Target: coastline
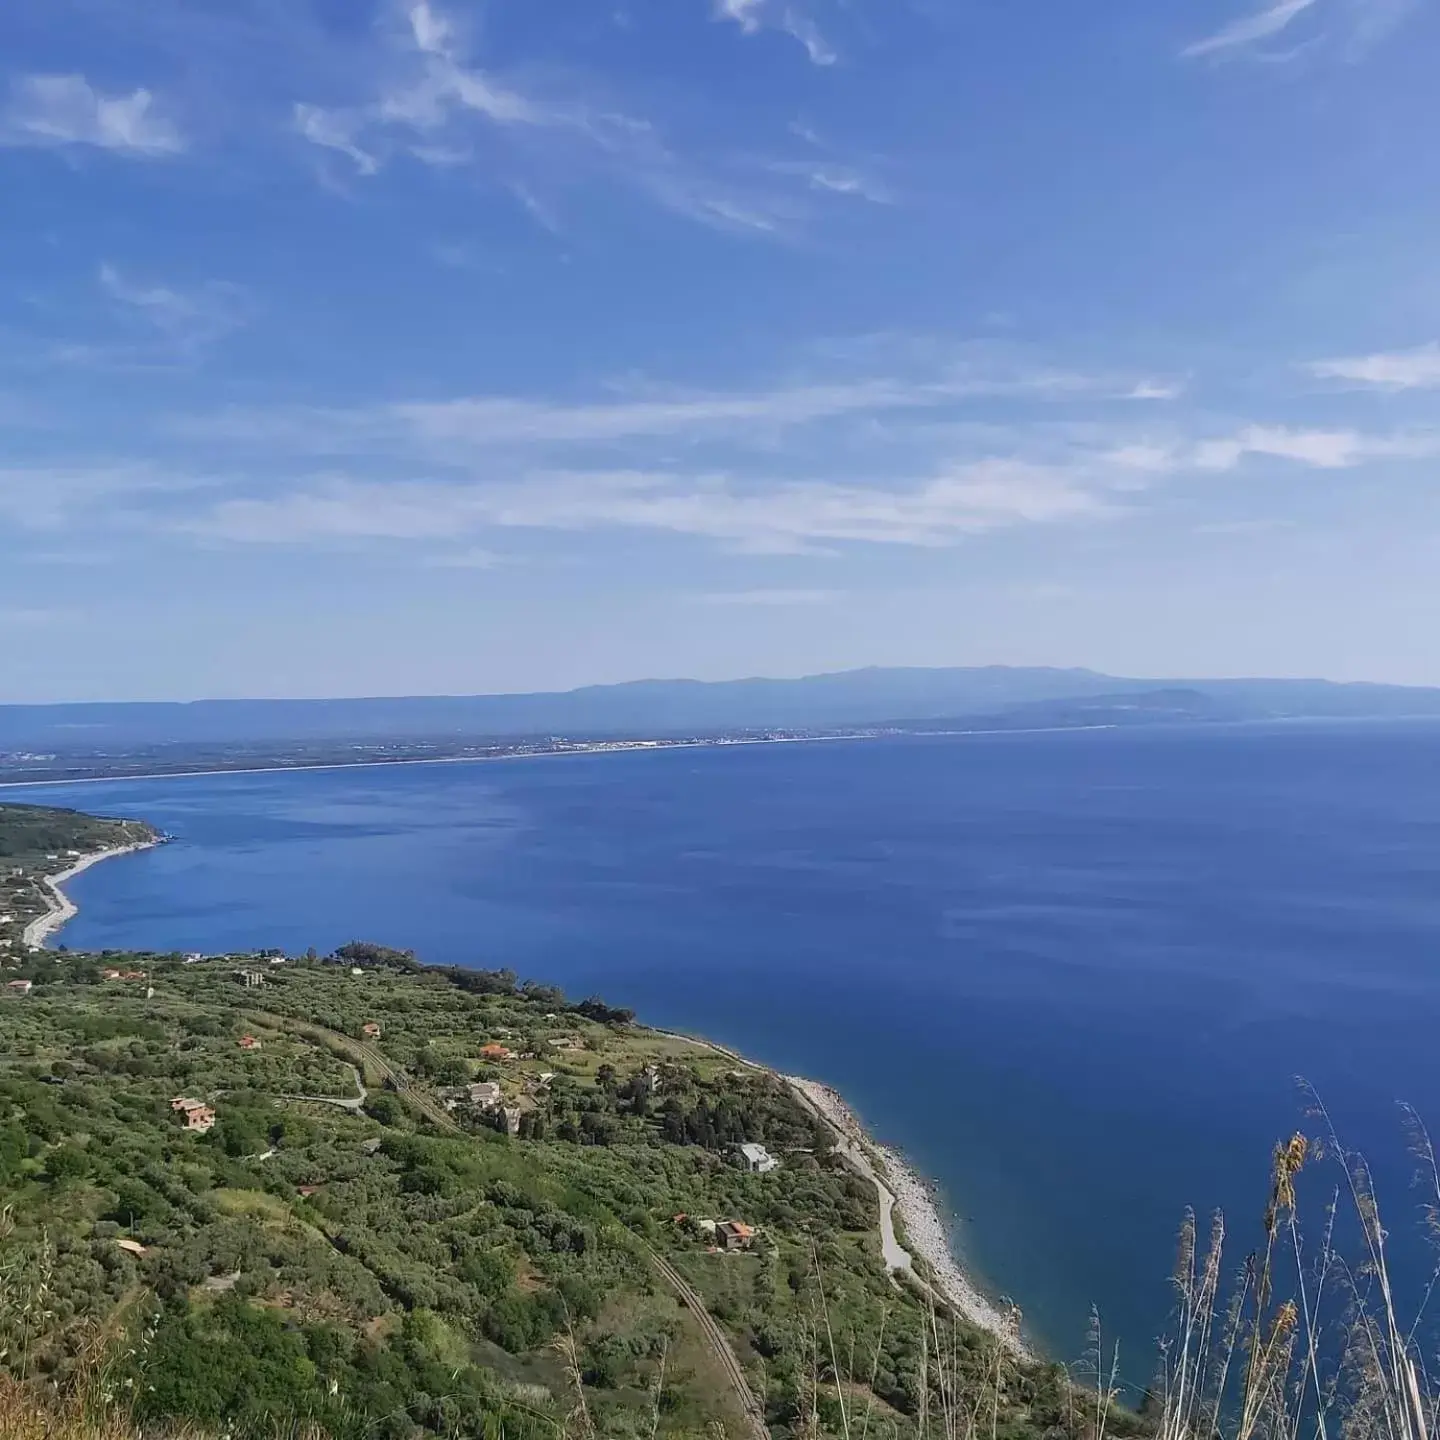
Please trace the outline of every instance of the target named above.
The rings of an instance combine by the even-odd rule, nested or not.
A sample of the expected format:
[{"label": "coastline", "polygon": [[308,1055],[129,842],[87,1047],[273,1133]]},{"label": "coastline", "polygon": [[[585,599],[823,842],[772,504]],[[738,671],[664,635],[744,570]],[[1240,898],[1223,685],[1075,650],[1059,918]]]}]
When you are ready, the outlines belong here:
[{"label": "coastline", "polygon": [[41,884],[42,892],[47,904],[47,911],[27,924],[22,933],[22,945],[32,950],[45,948],[46,942],[78,914],[78,907],[63,890],[64,885],[89,869],[106,860],[152,848],[161,843],[158,837],[103,850],[84,857],[61,873],[43,877]]},{"label": "coastline", "polygon": [[[652,1027],[643,1027],[719,1053],[736,1064],[776,1076],[833,1133],[839,1153],[858,1174],[876,1187],[881,1257],[891,1275],[928,1293],[975,1327],[995,1336],[1015,1358],[1032,1363],[1041,1358],[1022,1336],[1018,1309],[1004,1301],[992,1300],[956,1259],[950,1245],[950,1232],[936,1202],[933,1187],[901,1154],[872,1137],[839,1092],[822,1082],[784,1073],[704,1037]],[[79,911],[63,886],[101,861],[151,848],[162,843],[162,837],[154,836],[87,855],[60,873],[43,877],[40,884],[48,909],[24,927],[21,944],[32,950],[42,949]],[[485,763],[489,760],[531,758],[577,752],[543,751],[523,755],[437,758],[405,761],[358,762],[329,766],[277,767],[280,771],[300,768],[345,769],[401,764]],[[774,744],[861,737],[821,736],[755,739],[719,743]],[[660,747],[641,744],[609,745],[604,750],[687,748],[718,743],[703,741]],[[51,781],[63,785],[104,782],[96,780]],[[258,773],[254,771],[222,771],[215,774]],[[150,778],[191,778],[174,774]]]},{"label": "coastline", "polygon": [[[932,1293],[970,1323],[999,1339],[1015,1359],[1037,1364],[1042,1358],[1021,1334],[1018,1309],[990,1299],[961,1266],[951,1249],[949,1232],[935,1200],[932,1186],[895,1150],[875,1140],[837,1090],[821,1082],[777,1071],[717,1042],[681,1032],[645,1027],[661,1034],[711,1050],[747,1068],[771,1074],[783,1082],[836,1135],[837,1147],[852,1167],[875,1185],[879,1202],[882,1257],[889,1271]],[[918,1257],[928,1267],[934,1285],[914,1269],[914,1259]],[[894,1219],[898,1214],[904,1233],[896,1233]]]},{"label": "coastline", "polygon": [[[1033,1363],[1041,1358],[1021,1336],[1017,1310],[989,1299],[956,1260],[950,1245],[949,1233],[934,1198],[932,1188],[901,1155],[873,1138],[837,1091],[823,1083],[784,1074],[780,1077],[837,1135],[841,1151],[856,1168],[876,1185],[881,1207],[882,1248],[891,1273],[904,1273],[923,1288],[930,1289],[932,1284],[914,1270],[914,1257],[928,1265],[936,1295],[972,1324],[997,1337],[1016,1358]],[[893,1225],[893,1215],[899,1216],[904,1232],[897,1237]]]},{"label": "coastline", "polygon": [[1003,729],[966,729],[907,732],[867,731],[725,738],[703,738],[679,741],[647,740],[602,741],[561,749],[521,751],[481,755],[422,756],[385,759],[268,765],[244,767],[86,776],[30,780],[0,780],[0,792],[100,784],[263,775],[306,772],[490,763],[619,753],[656,752],[694,749],[868,741],[901,738],[929,739],[1101,732],[1119,728],[1111,724]]}]

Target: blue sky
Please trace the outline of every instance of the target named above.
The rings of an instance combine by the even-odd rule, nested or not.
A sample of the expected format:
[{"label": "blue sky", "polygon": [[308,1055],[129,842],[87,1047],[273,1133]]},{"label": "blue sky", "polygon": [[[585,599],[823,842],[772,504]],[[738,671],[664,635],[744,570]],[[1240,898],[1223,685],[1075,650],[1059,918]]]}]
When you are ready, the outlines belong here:
[{"label": "blue sky", "polygon": [[1144,674],[1299,673],[1440,684],[1440,174],[1437,6],[1414,0],[569,0],[9,0],[0,24],[0,700],[443,692],[546,688],[651,675],[796,674],[863,664],[1053,663]]}]

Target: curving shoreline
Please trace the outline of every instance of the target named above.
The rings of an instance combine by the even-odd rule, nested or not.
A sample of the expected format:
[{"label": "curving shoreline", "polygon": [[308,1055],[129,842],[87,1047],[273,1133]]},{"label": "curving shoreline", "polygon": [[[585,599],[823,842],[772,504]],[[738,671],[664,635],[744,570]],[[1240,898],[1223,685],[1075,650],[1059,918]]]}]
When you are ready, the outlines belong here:
[{"label": "curving shoreline", "polygon": [[[819,1082],[787,1074],[780,1077],[837,1133],[843,1155],[876,1185],[881,1207],[882,1248],[887,1266],[894,1272],[906,1272],[920,1285],[929,1287],[912,1265],[916,1256],[928,1265],[936,1294],[969,1322],[997,1337],[1017,1358],[1035,1362],[1039,1357],[1021,1336],[1015,1308],[990,1300],[954,1259],[948,1232],[928,1184],[896,1151],[875,1141],[837,1091]],[[895,1235],[893,1215],[898,1214],[903,1226],[903,1240]]]},{"label": "curving shoreline", "polygon": [[152,838],[96,852],[84,857],[62,872],[44,877],[41,882],[42,895],[48,907],[46,912],[27,924],[22,933],[22,945],[30,949],[39,949],[78,913],[78,907],[63,890],[64,885],[92,867],[106,860],[152,848],[161,843],[160,838]]},{"label": "curving shoreline", "polygon": [[[875,1185],[879,1202],[882,1259],[892,1274],[903,1274],[927,1291],[933,1287],[914,1267],[915,1256],[925,1262],[933,1279],[934,1294],[970,1323],[996,1337],[1015,1358],[1034,1364],[1042,1358],[1021,1334],[1019,1309],[1010,1304],[992,1301],[958,1263],[951,1249],[949,1231],[935,1202],[930,1184],[895,1150],[876,1141],[836,1089],[818,1081],[773,1070],[722,1044],[676,1030],[653,1030],[726,1056],[741,1066],[775,1075],[835,1134],[839,1151],[857,1171]],[[897,1214],[903,1227],[903,1237],[897,1233],[894,1222]]]},{"label": "curving shoreline", "polygon": [[[751,1060],[726,1046],[692,1035],[658,1031],[714,1051],[746,1067],[774,1074],[834,1133],[839,1151],[856,1172],[875,1185],[878,1200],[881,1255],[887,1269],[932,1293],[970,1323],[996,1336],[1015,1357],[1032,1362],[1039,1357],[1021,1336],[1018,1313],[1013,1306],[991,1300],[958,1263],[951,1249],[949,1231],[934,1200],[932,1188],[904,1158],[872,1137],[841,1095],[829,1085],[803,1077],[785,1074]],[[24,926],[22,945],[38,951],[78,913],[78,907],[65,892],[64,885],[102,861],[149,849],[163,843],[163,837],[153,835],[141,840],[111,847],[83,857],[61,872],[41,878],[40,887],[48,909]],[[926,1275],[916,1270],[915,1259],[925,1262]]]}]

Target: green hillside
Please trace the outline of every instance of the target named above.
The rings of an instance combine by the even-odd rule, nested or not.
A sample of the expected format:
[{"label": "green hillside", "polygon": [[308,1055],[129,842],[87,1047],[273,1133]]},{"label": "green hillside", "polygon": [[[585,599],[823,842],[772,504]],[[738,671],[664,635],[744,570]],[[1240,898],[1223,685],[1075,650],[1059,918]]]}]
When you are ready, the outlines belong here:
[{"label": "green hillside", "polygon": [[[140,1422],[180,1416],[230,1434],[270,1434],[277,1419],[313,1419],[331,1436],[757,1435],[759,1412],[772,1433],[907,1435],[952,1392],[990,1396],[996,1435],[1071,1434],[1082,1421],[1058,1369],[1016,1366],[990,1338],[929,1310],[917,1291],[899,1288],[880,1263],[876,1193],[833,1152],[831,1135],[775,1076],[699,1044],[636,1027],[625,1013],[496,974],[426,971],[394,953],[355,946],[341,960],[32,955],[20,970],[34,988],[0,1003],[0,1205],[4,1205],[0,1346],[10,1367],[62,1383],[93,1365],[98,1340]],[[771,1174],[748,1174],[736,1161],[740,1141],[760,1142],[782,1162]],[[173,1101],[199,1101],[193,1132]],[[725,1248],[726,1220],[754,1228]]]}]

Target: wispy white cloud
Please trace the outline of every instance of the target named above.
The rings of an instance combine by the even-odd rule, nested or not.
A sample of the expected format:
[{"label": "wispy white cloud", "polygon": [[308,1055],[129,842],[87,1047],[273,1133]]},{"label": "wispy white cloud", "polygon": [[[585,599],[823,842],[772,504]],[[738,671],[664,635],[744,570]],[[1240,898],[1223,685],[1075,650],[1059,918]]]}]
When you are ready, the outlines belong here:
[{"label": "wispy white cloud", "polygon": [[154,159],[176,156],[186,149],[185,139],[175,122],[160,112],[150,91],[140,88],[127,94],[107,95],[93,88],[81,74],[23,76],[12,84],[8,102],[0,117],[0,145],[62,149],[84,145],[131,157]]},{"label": "wispy white cloud", "polygon": [[[1440,431],[1377,433],[1251,425],[1230,433],[1124,438],[1107,425],[1077,430],[1059,444],[1046,426],[984,435],[907,469],[904,446],[876,464],[857,462],[843,441],[818,462],[808,447],[773,454],[768,467],[697,463],[656,462],[606,466],[581,451],[584,465],[553,465],[528,423],[512,446],[468,445],[441,462],[424,461],[425,444],[384,456],[367,447],[362,467],[297,474],[294,458],[270,452],[261,463],[241,461],[229,476],[203,477],[119,465],[0,471],[0,514],[31,530],[60,529],[76,515],[96,534],[108,523],[212,544],[342,548],[391,545],[409,548],[419,563],[438,568],[487,569],[506,561],[505,533],[528,530],[580,534],[621,531],[702,542],[736,553],[773,556],[830,554],[852,545],[945,549],[979,536],[1026,527],[1089,524],[1123,518],[1146,504],[1146,491],[1210,473],[1267,475],[1266,461],[1325,473],[1440,455]],[[587,421],[575,432],[592,437],[597,429]]]},{"label": "wispy white cloud", "polygon": [[271,447],[289,447],[298,453],[348,455],[398,447],[427,456],[462,460],[494,447],[550,447],[673,439],[689,442],[723,439],[749,444],[806,426],[838,421],[879,422],[888,415],[937,413],[980,398],[1013,398],[1056,403],[1129,399],[1137,383],[1106,373],[1092,375],[1014,359],[977,357],[933,364],[922,372],[782,384],[750,391],[690,391],[642,386],[601,400],[565,402],[525,397],[491,395],[435,400],[385,402],[362,409],[279,407],[266,410],[238,409],[172,419],[166,428],[182,438]]},{"label": "wispy white cloud", "polygon": [[1276,0],[1262,9],[1237,19],[1211,35],[1188,45],[1181,52],[1184,57],[1216,56],[1239,51],[1280,34],[1300,16],[1317,4],[1319,0]]},{"label": "wispy white cloud", "polygon": [[1232,436],[1202,441],[1194,447],[1188,462],[1201,469],[1232,470],[1249,455],[1281,459],[1320,469],[1345,469],[1373,460],[1426,458],[1440,454],[1440,432],[1426,431],[1379,435],[1349,429],[1333,430],[1305,429],[1280,426],[1248,426]]},{"label": "wispy white cloud", "polygon": [[54,363],[101,369],[141,369],[164,368],[195,363],[206,350],[248,322],[248,305],[244,292],[234,285],[213,281],[197,287],[183,289],[151,281],[139,281],[107,262],[97,271],[98,286],[109,301],[114,323],[125,338],[104,337],[52,344],[49,354]]},{"label": "wispy white cloud", "polygon": [[1134,400],[1151,400],[1166,401],[1178,399],[1185,391],[1185,383],[1174,379],[1147,378],[1137,382],[1123,397]]},{"label": "wispy white cloud", "polygon": [[531,187],[515,181],[510,188],[526,213],[543,229],[555,236],[563,235],[563,227],[559,217],[554,208],[542,199]]},{"label": "wispy white cloud", "polygon": [[1440,388],[1440,343],[1434,342],[1411,349],[1316,361],[1305,366],[1317,378],[1349,382],[1357,387],[1396,390]]},{"label": "wispy white cloud", "polygon": [[744,33],[749,34],[757,33],[761,27],[760,16],[766,0],[715,0],[713,13],[716,19],[733,21],[739,25]]},{"label": "wispy white cloud", "polygon": [[276,497],[226,500],[183,527],[191,533],[232,542],[302,544],[327,541],[448,539],[496,528],[572,531],[631,529],[708,539],[732,550],[768,554],[805,553],[837,541],[939,548],[966,537],[1016,525],[1099,517],[1117,508],[1065,470],[1006,460],[989,460],[949,468],[927,479],[909,483],[793,481],[759,485],[722,474],[698,475],[637,471],[538,472],[513,482],[378,482],[336,478]]},{"label": "wispy white cloud", "polygon": [[553,74],[544,81],[490,71],[473,61],[459,24],[429,0],[417,0],[405,11],[404,24],[393,33],[367,93],[348,103],[333,106],[307,101],[294,106],[293,129],[312,144],[347,159],[354,176],[371,177],[402,158],[438,169],[479,168],[496,188],[511,193],[537,220],[552,213],[537,197],[541,190],[598,177],[639,192],[663,208],[713,228],[755,235],[792,234],[803,216],[802,196],[793,185],[784,189],[755,166],[745,175],[680,157],[650,122],[559,90]]},{"label": "wispy white cloud", "polygon": [[[1270,0],[1262,8],[1233,21],[1216,32],[1183,48],[1182,57],[1222,59],[1246,56],[1269,61],[1291,60],[1302,51],[1321,44],[1345,60],[1358,60],[1395,29],[1417,8],[1418,0]],[[1304,26],[1309,38],[1282,51],[1264,47],[1264,42],[1286,35],[1293,24],[1307,13],[1315,23]]]},{"label": "wispy white cloud", "polygon": [[356,144],[357,134],[364,124],[363,117],[340,110],[327,110],[312,104],[296,103],[293,108],[293,121],[296,132],[316,146],[340,153],[353,162],[357,174],[364,176],[374,175],[379,169],[379,160]]},{"label": "wispy white cloud", "polygon": [[835,64],[839,57],[814,20],[795,3],[785,0],[713,0],[712,15],[716,20],[736,23],[745,35],[755,35],[766,29],[772,29],[788,35],[802,46],[811,62],[819,67]]},{"label": "wispy white cloud", "polygon": [[774,173],[798,177],[808,184],[809,189],[834,195],[855,197],[877,204],[893,204],[895,198],[890,189],[877,179],[852,166],[835,163],[821,163],[814,160],[794,161],[773,161],[768,168]]},{"label": "wispy white cloud", "polygon": [[839,57],[813,21],[793,8],[786,8],[781,21],[781,28],[803,46],[812,64],[819,66],[835,65]]}]

